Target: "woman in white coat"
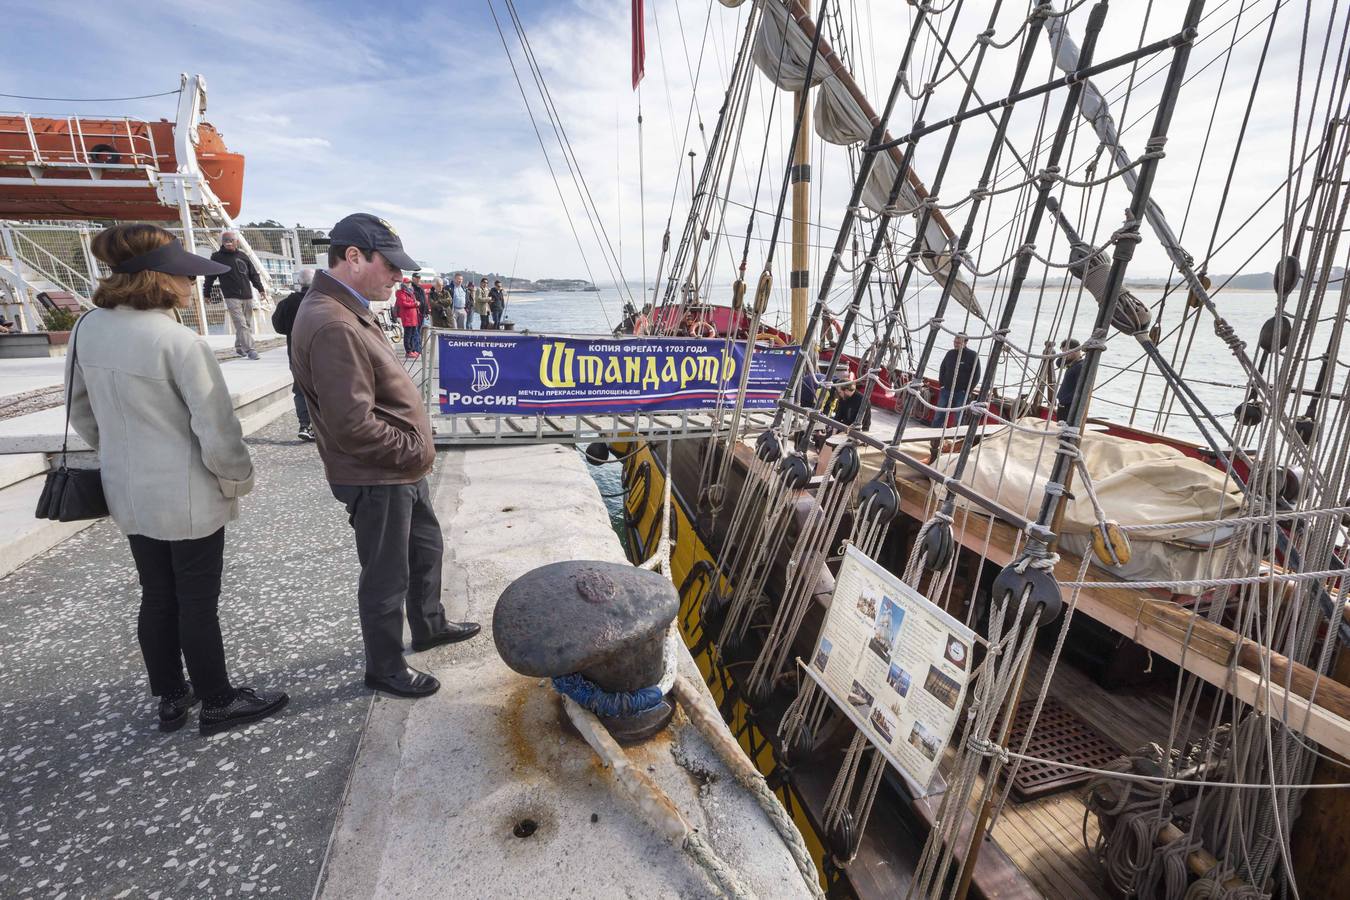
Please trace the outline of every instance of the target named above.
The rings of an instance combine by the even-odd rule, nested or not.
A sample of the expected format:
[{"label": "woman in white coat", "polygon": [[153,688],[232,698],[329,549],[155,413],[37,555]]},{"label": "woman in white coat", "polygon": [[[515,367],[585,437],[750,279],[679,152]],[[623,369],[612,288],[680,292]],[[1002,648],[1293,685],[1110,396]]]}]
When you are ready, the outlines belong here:
[{"label": "woman in white coat", "polygon": [[153,694],[159,698],[159,727],[166,732],[180,728],[200,700],[200,733],[210,734],[270,716],[287,704],[287,694],[232,686],[227,670],[218,614],[226,523],[238,516],[238,499],[253,487],[253,466],[218,364],[209,344],[176,321],[175,310],[187,303],[195,276],[219,273],[224,267],[186,251],[167,230],[144,224],[113,226],[93,238],[93,253],[113,270],[94,292],[95,308],[81,317],[72,336],[67,364],[71,426],[99,453],[102,483],[111,517],[128,538],[142,589],[137,633]]}]

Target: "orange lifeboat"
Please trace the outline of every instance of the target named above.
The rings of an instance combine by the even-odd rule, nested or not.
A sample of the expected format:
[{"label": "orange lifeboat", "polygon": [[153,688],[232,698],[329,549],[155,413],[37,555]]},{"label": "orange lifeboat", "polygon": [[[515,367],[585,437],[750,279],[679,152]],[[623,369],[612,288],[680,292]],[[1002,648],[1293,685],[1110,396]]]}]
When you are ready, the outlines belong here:
[{"label": "orange lifeboat", "polygon": [[[123,118],[76,117],[48,118],[0,113],[0,219],[97,219],[177,221],[179,208],[161,203],[153,173],[175,173],[180,165],[175,152],[174,123],[164,120],[152,122]],[[245,157],[228,151],[219,133],[209,123],[198,124],[197,162],[204,177],[231,217],[238,216],[242,195]]]}]

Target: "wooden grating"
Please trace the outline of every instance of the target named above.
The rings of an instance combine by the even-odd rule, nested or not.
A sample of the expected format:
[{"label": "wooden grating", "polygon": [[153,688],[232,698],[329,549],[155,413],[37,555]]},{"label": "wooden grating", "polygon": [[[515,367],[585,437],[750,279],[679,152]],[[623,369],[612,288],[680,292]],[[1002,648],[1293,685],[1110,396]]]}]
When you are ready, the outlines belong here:
[{"label": "wooden grating", "polygon": [[[1053,697],[1047,697],[1025,752],[1029,756],[1087,767],[1100,768],[1121,756],[1122,751],[1092,726]],[[1092,774],[1049,763],[1023,761],[1016,771],[1012,789],[1015,800],[1025,801],[1055,793],[1090,780]],[[1007,747],[1020,751],[1035,704],[1035,698],[1022,701],[1017,710]]]}]

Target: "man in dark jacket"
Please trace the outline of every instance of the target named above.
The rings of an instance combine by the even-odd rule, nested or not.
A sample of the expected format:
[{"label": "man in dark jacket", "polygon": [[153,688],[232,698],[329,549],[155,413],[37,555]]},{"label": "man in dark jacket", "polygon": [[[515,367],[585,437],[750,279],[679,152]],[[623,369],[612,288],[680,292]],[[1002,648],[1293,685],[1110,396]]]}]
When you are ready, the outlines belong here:
[{"label": "man in dark jacket", "polygon": [[1065,355],[1062,359],[1063,375],[1056,397],[1057,404],[1056,413],[1056,420],[1063,421],[1068,417],[1069,408],[1082,376],[1085,362],[1079,341],[1069,338],[1060,346]]},{"label": "man in dark jacket", "polygon": [[353,214],[336,223],[329,235],[328,271],[318,273],[297,314],[293,329],[292,371],[307,400],[319,452],[333,495],[347,507],[362,568],[357,592],[366,663],[366,686],[399,697],[424,697],[439,690],[439,682],[429,674],[409,668],[403,658],[402,619],[405,608],[415,653],[473,637],[481,628],[474,622],[448,622],[441,601],[443,540],[427,480],[436,456],[428,412],[421,393],[398,360],[369,308],[371,301],[386,301],[404,271],[418,269],[387,222],[369,214]]},{"label": "man in dark jacket", "polygon": [[[297,289],[278,302],[271,318],[272,324],[275,332],[286,336],[287,341],[288,361],[291,355],[291,332],[302,300],[314,280],[314,269],[302,268],[297,273]],[[296,413],[299,424],[297,437],[302,441],[311,442],[315,440],[307,404],[298,382],[294,381],[292,387]]]},{"label": "man in dark jacket", "polygon": [[[941,364],[939,374],[940,393],[938,407],[947,409],[964,406],[970,393],[981,377],[981,366],[976,352],[966,346],[968,337],[965,333],[960,333],[953,339],[953,349],[946,354]],[[935,413],[932,425],[941,427],[945,426],[949,414],[940,410]],[[964,417],[964,409],[956,416],[956,427],[960,426]]]},{"label": "man in dark jacket", "polygon": [[205,280],[203,296],[209,300],[213,287],[218,279],[235,334],[235,348],[237,355],[256,360],[259,356],[254,347],[252,317],[254,310],[253,288],[257,289],[260,298],[266,298],[266,293],[259,274],[250,259],[238,249],[239,243],[237,235],[234,231],[224,231],[221,236],[221,249],[212,254],[211,260],[228,267],[229,271],[221,275],[208,275]]},{"label": "man in dark jacket", "polygon": [[492,288],[489,293],[490,303],[490,311],[494,328],[500,328],[506,303],[505,293],[500,280],[496,280]]}]

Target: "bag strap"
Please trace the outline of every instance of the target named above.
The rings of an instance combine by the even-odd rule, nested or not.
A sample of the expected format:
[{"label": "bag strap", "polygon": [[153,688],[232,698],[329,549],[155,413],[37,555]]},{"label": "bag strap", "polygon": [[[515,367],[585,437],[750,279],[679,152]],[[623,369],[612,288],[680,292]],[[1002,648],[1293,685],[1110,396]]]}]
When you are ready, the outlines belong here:
[{"label": "bag strap", "polygon": [[72,330],[69,342],[69,352],[71,356],[71,376],[67,381],[65,403],[65,423],[63,433],[60,468],[65,469],[67,465],[68,439],[70,426],[70,409],[73,390],[73,382],[78,364],[77,353],[77,335],[78,329],[88,313],[82,314]]}]

